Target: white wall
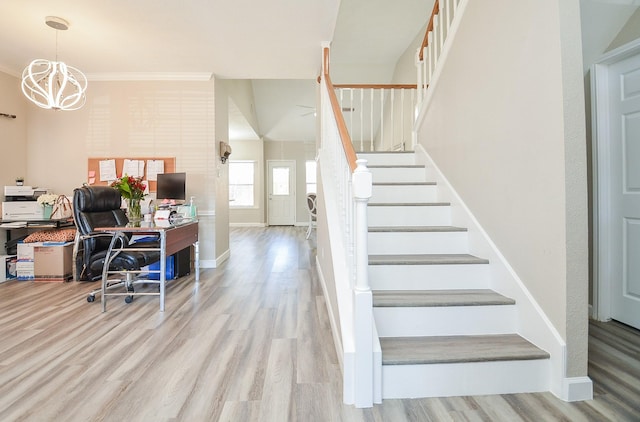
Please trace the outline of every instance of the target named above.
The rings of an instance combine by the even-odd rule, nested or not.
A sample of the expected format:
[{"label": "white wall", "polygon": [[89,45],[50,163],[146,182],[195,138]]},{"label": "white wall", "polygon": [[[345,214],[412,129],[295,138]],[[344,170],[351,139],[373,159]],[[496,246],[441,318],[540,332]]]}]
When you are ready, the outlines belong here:
[{"label": "white wall", "polygon": [[569,377],[586,375],[587,247],[586,164],[579,14],[578,0],[486,0],[482,2],[469,1],[461,26],[438,81],[430,90],[431,99],[420,130],[420,138],[422,143],[541,306],[569,346]]},{"label": "white wall", "polygon": [[80,110],[69,112],[57,112],[40,109],[33,105],[28,105],[27,164],[26,176],[29,183],[50,188],[57,193],[71,194],[74,188],[87,181],[87,158],[92,157],[112,157],[143,156],[176,157],[176,171],[187,172],[187,194],[195,197],[200,219],[201,258],[203,265],[214,266],[216,258],[228,248],[228,240],[224,240],[225,232],[217,228],[229,226],[224,208],[216,209],[217,202],[226,203],[215,198],[225,183],[225,169],[219,166],[217,139],[226,139],[227,127],[223,124],[227,118],[226,109],[221,109],[226,103],[226,95],[221,103],[215,98],[216,88],[215,81],[91,82],[87,92],[87,104]]}]

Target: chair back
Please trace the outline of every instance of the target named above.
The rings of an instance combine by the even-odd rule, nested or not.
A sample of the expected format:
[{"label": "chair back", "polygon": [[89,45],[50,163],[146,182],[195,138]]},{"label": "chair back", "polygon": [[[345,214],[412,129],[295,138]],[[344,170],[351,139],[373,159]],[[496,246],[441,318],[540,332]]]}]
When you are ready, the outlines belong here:
[{"label": "chair back", "polygon": [[306,197],[308,209],[309,214],[312,219],[315,219],[317,215],[317,197],[315,193],[308,193]]},{"label": "chair back", "polygon": [[[127,224],[128,220],[124,212],[121,208],[121,196],[118,190],[108,186],[83,186],[74,190],[73,203],[74,218],[77,230],[81,236],[88,235],[94,232],[95,228],[100,227],[110,227],[123,226]],[[99,237],[85,238],[84,242],[85,257],[100,251],[106,250],[109,246],[110,238],[105,236]]]}]

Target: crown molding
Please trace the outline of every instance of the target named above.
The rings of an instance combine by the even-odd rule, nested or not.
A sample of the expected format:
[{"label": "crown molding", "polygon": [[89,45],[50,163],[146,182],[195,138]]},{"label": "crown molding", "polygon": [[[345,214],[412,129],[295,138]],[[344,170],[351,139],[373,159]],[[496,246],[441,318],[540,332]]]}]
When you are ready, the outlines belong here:
[{"label": "crown molding", "polygon": [[213,78],[213,73],[204,72],[180,73],[179,72],[173,73],[169,72],[165,73],[161,73],[86,73],[85,75],[89,81],[209,81]]}]

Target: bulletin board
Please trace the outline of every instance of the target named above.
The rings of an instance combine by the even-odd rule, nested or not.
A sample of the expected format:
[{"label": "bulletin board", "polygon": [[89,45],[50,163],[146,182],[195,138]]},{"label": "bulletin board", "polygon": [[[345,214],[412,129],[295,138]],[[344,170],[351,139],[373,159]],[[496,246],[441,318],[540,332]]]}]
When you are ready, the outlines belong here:
[{"label": "bulletin board", "polygon": [[90,185],[107,185],[117,177],[121,177],[124,174],[135,175],[136,168],[143,180],[148,182],[149,192],[156,192],[156,184],[155,173],[175,173],[175,157],[124,157],[120,158],[104,157],[98,157],[96,158],[88,158],[87,175],[87,183]]}]

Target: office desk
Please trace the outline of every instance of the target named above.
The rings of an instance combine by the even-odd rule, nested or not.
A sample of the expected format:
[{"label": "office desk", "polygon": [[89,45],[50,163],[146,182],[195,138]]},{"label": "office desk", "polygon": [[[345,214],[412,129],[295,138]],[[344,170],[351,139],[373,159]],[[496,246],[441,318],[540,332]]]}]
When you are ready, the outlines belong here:
[{"label": "office desk", "polygon": [[[135,235],[158,235],[160,239],[160,244],[159,249],[160,253],[159,288],[159,293],[138,293],[134,292],[120,293],[107,293],[105,289],[105,280],[103,280],[102,303],[103,312],[106,311],[106,296],[141,295],[159,295],[160,301],[160,311],[164,311],[165,307],[166,265],[166,257],[192,245],[194,246],[195,265],[195,279],[199,282],[199,255],[198,222],[191,220],[184,221],[172,224],[159,222],[142,222],[120,227],[106,227],[96,228],[95,231],[116,234],[119,232],[126,232]],[[149,280],[149,282],[157,282],[155,281]]]}]

